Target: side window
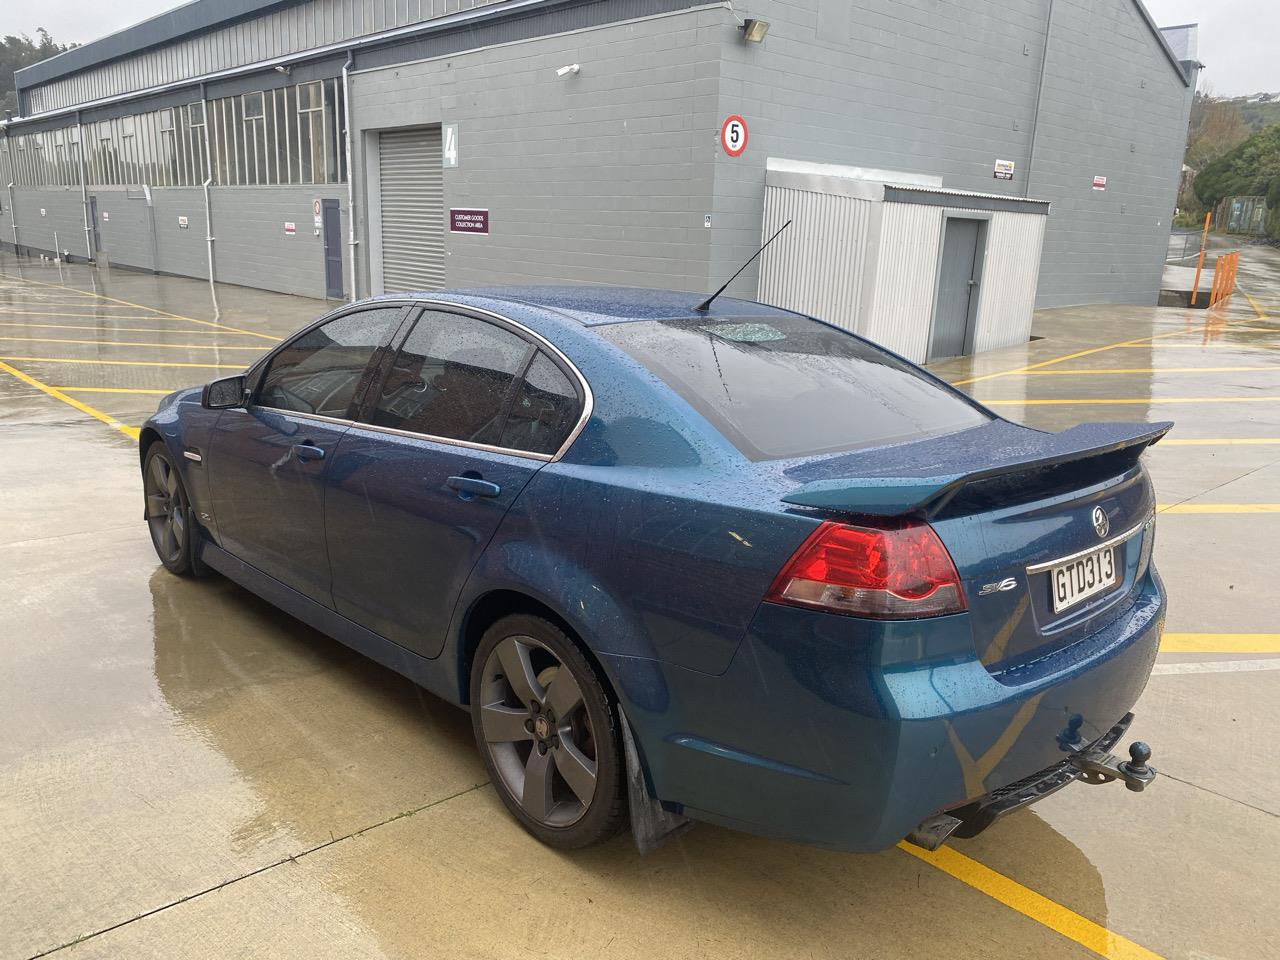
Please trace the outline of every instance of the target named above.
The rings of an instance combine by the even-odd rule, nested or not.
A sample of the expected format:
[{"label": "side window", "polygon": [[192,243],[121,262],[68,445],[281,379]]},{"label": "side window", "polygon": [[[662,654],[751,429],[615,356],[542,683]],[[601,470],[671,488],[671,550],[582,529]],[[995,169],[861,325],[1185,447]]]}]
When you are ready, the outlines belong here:
[{"label": "side window", "polygon": [[273,356],[258,389],[257,403],[261,406],[344,419],[349,416],[351,404],[365,380],[371,357],[388,338],[404,307],[398,306],[361,311],[335,319],[294,340]]},{"label": "side window", "polygon": [[580,406],[578,395],[569,379],[549,357],[540,351],[530,365],[517,393],[501,435],[499,446],[544,454],[554,454],[577,422]]},{"label": "side window", "polygon": [[498,326],[475,318],[437,311],[424,311],[403,345],[383,385],[370,421],[375,425],[456,440],[494,445],[499,444],[502,425],[516,379],[524,369],[532,349],[522,338]]}]

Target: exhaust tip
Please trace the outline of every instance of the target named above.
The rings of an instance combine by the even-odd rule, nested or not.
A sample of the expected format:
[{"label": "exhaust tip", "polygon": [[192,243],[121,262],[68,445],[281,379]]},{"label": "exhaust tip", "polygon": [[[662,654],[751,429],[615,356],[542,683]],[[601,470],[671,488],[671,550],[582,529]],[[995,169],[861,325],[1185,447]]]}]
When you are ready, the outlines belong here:
[{"label": "exhaust tip", "polygon": [[946,813],[939,813],[925,819],[905,837],[905,841],[928,851],[936,851],[963,822],[959,819]]}]

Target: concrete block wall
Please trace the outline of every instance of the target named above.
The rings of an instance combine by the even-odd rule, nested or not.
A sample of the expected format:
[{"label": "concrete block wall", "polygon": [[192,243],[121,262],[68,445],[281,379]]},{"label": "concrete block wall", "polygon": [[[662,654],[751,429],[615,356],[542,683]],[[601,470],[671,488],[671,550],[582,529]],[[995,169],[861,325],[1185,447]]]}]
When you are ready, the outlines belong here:
[{"label": "concrete block wall", "polygon": [[[314,199],[338,199],[341,211],[345,290],[349,251],[346,244],[347,208],[345,185],[331,185],[211,188],[215,249],[215,273],[217,281],[323,299],[326,295],[323,238],[313,235],[313,204]],[[208,278],[205,208],[202,188],[153,188],[150,207],[141,189],[89,188],[96,205],[101,257],[114,265],[198,278]],[[85,257],[83,210],[79,188],[25,188],[14,190],[19,244],[40,252],[53,253],[55,229],[62,247],[78,260]],[[0,221],[0,242],[12,247],[12,215],[6,194]],[[295,234],[285,234],[285,222],[295,223]],[[181,215],[189,220],[186,229],[179,225]]]},{"label": "concrete block wall", "polygon": [[[1047,227],[1037,303],[1040,307],[1100,302],[1155,304],[1158,295],[1181,167],[1193,88],[1182,86],[1130,0],[1055,0],[1054,42],[1048,59],[1031,191],[1055,202]],[[1105,192],[1091,187],[1094,175],[1108,178]]]},{"label": "concrete block wall", "polygon": [[[446,285],[583,282],[704,290],[707,286],[711,233],[702,223],[710,208],[717,125],[721,10],[671,14],[484,49],[448,57],[354,73],[351,109],[361,148],[356,183],[361,185],[361,229],[377,234],[376,193],[368,189],[365,170],[377,175],[376,131],[388,128],[443,123],[459,125],[460,166],[444,171],[445,206],[490,209],[489,236],[446,234]],[[556,77],[556,68],[576,62],[582,66],[578,76]]]},{"label": "concrete block wall", "polygon": [[[745,44],[727,11],[720,18],[723,55],[719,115],[743,114],[751,130],[748,151],[736,160],[718,152],[715,167],[716,243],[712,273],[728,275],[759,246],[765,162],[768,156],[941,175],[947,188],[1051,200],[1037,306],[1092,302],[1155,303],[1191,95],[1130,0],[1056,0],[1048,59],[1043,56],[1051,0],[748,0],[735,6],[740,15],[767,18],[773,26],[763,44]],[[1046,74],[1030,181],[1028,171],[1042,59]],[[749,296],[757,290],[754,267],[735,283],[734,291]],[[1013,181],[993,179],[996,159],[1015,161]],[[1091,187],[1094,170],[1109,177],[1107,194],[1095,198]]]}]

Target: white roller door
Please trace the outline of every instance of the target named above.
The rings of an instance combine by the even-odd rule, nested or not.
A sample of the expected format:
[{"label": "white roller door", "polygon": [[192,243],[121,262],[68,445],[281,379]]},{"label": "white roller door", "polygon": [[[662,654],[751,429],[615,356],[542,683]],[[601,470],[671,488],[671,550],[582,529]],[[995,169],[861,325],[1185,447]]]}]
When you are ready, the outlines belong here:
[{"label": "white roller door", "polygon": [[380,136],[379,163],[381,204],[382,278],[385,293],[444,287],[444,213],[440,126],[382,132]]}]

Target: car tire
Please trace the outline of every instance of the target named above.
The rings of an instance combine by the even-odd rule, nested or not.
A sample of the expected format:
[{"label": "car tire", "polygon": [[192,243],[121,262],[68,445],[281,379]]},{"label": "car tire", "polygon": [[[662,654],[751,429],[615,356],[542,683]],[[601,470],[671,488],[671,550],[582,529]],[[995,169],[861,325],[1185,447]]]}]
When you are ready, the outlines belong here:
[{"label": "car tire", "polygon": [[198,572],[194,549],[197,532],[191,513],[190,502],[180,474],[163,442],[156,441],[147,449],[143,469],[145,514],[154,549],[163,566],[171,573],[181,576],[192,576]]},{"label": "car tire", "polygon": [[577,849],[599,843],[617,834],[627,822],[626,783],[618,710],[600,677],[578,646],[557,626],[540,617],[521,614],[504,617],[486,630],[473,657],[470,686],[472,723],[477,745],[501,800],[518,822],[543,844],[562,849]]}]

